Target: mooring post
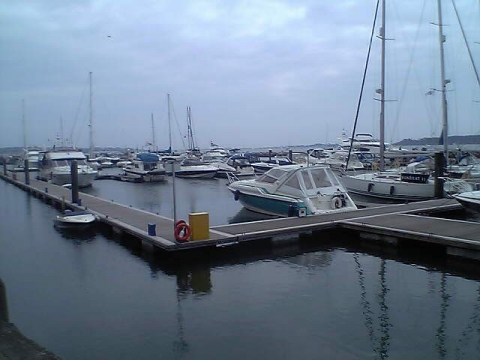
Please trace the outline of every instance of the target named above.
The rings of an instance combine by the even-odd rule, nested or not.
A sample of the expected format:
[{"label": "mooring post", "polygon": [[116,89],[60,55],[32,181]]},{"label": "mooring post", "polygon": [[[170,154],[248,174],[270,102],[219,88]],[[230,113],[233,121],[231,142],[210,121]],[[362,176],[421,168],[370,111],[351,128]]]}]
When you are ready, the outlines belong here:
[{"label": "mooring post", "polygon": [[444,167],[444,156],[443,152],[436,152],[435,155],[435,167],[434,171],[435,171],[434,181],[435,197],[438,198],[443,198],[444,190],[444,183],[442,178],[444,174],[443,175]]},{"label": "mooring post", "polygon": [[8,176],[7,172],[7,168],[6,159],[3,159],[3,172],[5,176]]},{"label": "mooring post", "polygon": [[290,149],[288,152],[288,157],[290,161],[293,161],[293,151]]},{"label": "mooring post", "polygon": [[25,183],[26,185],[30,185],[29,168],[29,163],[28,159],[25,159],[24,162],[24,169]]},{"label": "mooring post", "polygon": [[177,221],[176,206],[176,198],[175,179],[175,161],[171,161],[172,169],[172,178],[173,204],[173,212],[174,226],[175,226]]},{"label": "mooring post", "polygon": [[271,162],[272,158],[272,149],[269,149],[269,162]]},{"label": "mooring post", "polygon": [[78,202],[79,194],[78,173],[78,171],[77,160],[72,160],[71,165],[71,185],[72,203],[76,203]]}]

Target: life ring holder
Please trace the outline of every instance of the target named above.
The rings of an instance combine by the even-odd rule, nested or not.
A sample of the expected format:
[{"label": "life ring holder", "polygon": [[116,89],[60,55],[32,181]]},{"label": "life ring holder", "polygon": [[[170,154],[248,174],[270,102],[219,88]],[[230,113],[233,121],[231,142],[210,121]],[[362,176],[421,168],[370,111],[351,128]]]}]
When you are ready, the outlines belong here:
[{"label": "life ring holder", "polygon": [[339,208],[343,207],[343,202],[341,198],[338,196],[336,196],[332,198],[332,200],[331,205],[333,209],[341,209]]},{"label": "life ring holder", "polygon": [[175,239],[180,242],[187,242],[191,235],[191,229],[189,225],[183,220],[179,220],[175,225],[174,232]]}]

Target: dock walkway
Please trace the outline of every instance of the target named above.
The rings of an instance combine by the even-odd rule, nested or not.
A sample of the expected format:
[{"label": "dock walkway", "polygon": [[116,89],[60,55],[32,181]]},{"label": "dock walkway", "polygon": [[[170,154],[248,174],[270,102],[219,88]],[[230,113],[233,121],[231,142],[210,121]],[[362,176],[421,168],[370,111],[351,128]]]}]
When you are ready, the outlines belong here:
[{"label": "dock walkway", "polygon": [[[446,246],[453,255],[464,250],[473,251],[480,255],[480,223],[428,217],[420,215],[461,209],[461,205],[453,199],[442,199],[404,204],[384,205],[347,212],[326,214],[304,217],[283,218],[210,227],[210,238],[206,240],[181,243],[175,241],[173,233],[174,223],[172,219],[84,193],[80,193],[82,206],[70,202],[71,190],[45,182],[32,179],[29,185],[0,174],[0,177],[31,193],[35,196],[77,210],[87,209],[99,217],[102,222],[108,224],[115,231],[128,233],[139,239],[145,244],[168,251],[174,251],[205,247],[222,247],[255,240],[287,237],[334,228],[343,228],[362,233],[370,233],[378,236],[404,238]],[[156,236],[149,236],[147,230],[149,222],[156,224]]]}]

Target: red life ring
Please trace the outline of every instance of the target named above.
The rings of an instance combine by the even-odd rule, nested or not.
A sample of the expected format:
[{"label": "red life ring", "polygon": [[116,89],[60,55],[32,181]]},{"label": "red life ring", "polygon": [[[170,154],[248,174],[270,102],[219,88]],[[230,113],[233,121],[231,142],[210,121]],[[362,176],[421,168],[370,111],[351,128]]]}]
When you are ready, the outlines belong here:
[{"label": "red life ring", "polygon": [[178,220],[175,224],[175,228],[176,227],[180,224],[186,224],[186,221],[182,220]]},{"label": "red life ring", "polygon": [[191,234],[191,229],[189,225],[184,221],[178,221],[175,227],[174,233],[175,237],[176,240],[180,242],[184,242],[188,240],[190,238]]}]

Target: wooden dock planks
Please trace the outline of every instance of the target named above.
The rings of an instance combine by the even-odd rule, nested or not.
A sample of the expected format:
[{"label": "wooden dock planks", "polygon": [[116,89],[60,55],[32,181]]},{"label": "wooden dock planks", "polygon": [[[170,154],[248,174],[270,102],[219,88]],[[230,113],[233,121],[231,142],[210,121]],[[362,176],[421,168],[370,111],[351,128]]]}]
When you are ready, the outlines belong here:
[{"label": "wooden dock planks", "polygon": [[362,231],[367,231],[379,234],[405,238],[444,245],[453,246],[475,250],[480,250],[480,223],[458,220],[446,219],[407,214],[388,214],[381,216],[376,216],[368,218],[354,219],[342,222],[342,226],[350,229]]}]

